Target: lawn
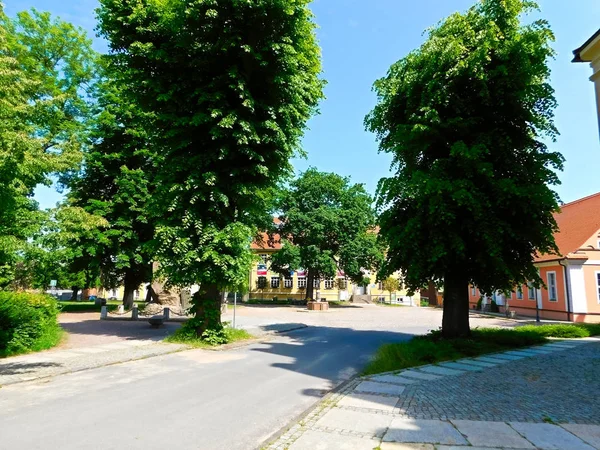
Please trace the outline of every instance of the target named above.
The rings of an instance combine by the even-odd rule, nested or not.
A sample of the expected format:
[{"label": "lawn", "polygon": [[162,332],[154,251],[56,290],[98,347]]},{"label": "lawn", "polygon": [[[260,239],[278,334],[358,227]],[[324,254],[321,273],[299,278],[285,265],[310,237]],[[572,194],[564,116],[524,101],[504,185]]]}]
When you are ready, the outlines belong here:
[{"label": "lawn", "polygon": [[544,325],[540,326],[530,325],[511,329],[495,328],[480,328],[472,330],[472,338],[454,339],[443,339],[439,331],[432,332],[428,335],[416,337],[406,342],[385,344],[379,348],[373,359],[364,370],[365,375],[404,369],[417,366],[478,356],[491,353],[546,343],[549,337],[564,338],[581,338],[600,334],[600,324],[570,324],[568,325]]},{"label": "lawn", "polygon": [[222,345],[252,339],[255,337],[243,329],[232,328],[229,323],[224,323],[224,327],[222,332],[209,335],[205,338],[198,338],[189,321],[179,328],[171,335],[165,338],[163,342],[183,344],[198,348],[213,348]]}]

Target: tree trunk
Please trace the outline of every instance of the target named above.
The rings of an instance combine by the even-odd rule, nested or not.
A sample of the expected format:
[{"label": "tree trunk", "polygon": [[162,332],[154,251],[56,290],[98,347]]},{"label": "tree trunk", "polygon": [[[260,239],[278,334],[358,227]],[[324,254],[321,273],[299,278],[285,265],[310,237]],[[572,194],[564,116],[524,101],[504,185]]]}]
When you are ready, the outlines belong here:
[{"label": "tree trunk", "polygon": [[442,331],[442,336],[446,338],[468,337],[470,335],[468,291],[469,285],[467,276],[459,271],[453,271],[445,274],[444,279],[444,295],[443,308]]},{"label": "tree trunk", "polygon": [[134,300],[134,292],[138,287],[135,278],[129,273],[125,273],[124,286],[123,305],[126,310],[129,310],[133,308]]},{"label": "tree trunk", "polygon": [[79,290],[79,288],[74,286],[72,288],[72,292],[71,301],[77,301],[77,297]]},{"label": "tree trunk", "polygon": [[314,275],[313,271],[309,270],[307,270],[307,283],[305,300],[309,301],[314,301],[314,295],[313,297],[314,287]]},{"label": "tree trunk", "polygon": [[219,330],[223,328],[221,320],[221,293],[215,284],[200,286],[200,290],[193,295],[193,308],[195,312],[196,334],[199,338],[207,330]]}]

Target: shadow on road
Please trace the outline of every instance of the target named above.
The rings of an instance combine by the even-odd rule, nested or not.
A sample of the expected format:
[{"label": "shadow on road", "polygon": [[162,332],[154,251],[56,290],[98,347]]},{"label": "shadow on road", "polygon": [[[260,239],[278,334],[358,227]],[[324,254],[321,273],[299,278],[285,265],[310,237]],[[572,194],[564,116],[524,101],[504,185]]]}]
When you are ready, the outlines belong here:
[{"label": "shadow on road", "polygon": [[127,340],[147,340],[160,341],[180,327],[182,323],[167,322],[158,329],[152,328],[146,320],[135,321],[87,320],[76,322],[65,322],[60,324],[62,328],[71,334],[118,337]]},{"label": "shadow on road", "polygon": [[50,367],[58,367],[62,365],[58,363],[45,362],[29,363],[3,363],[0,359],[0,375],[10,375],[25,374],[36,371],[41,368]]}]

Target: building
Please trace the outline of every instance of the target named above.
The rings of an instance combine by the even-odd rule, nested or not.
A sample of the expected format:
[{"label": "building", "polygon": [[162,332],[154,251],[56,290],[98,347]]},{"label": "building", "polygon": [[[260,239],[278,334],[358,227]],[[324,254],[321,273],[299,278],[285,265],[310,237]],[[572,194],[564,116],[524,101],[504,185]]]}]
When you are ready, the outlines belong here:
[{"label": "building", "polygon": [[595,85],[597,104],[599,123],[600,121],[600,29],[592,36],[580,47],[574,51],[574,57],[573,62],[585,62],[590,63],[593,71],[593,74],[590,79]]},{"label": "building", "polygon": [[[508,308],[523,316],[535,316],[537,311],[542,319],[575,321],[579,322],[600,322],[600,193],[563,205],[560,212],[555,215],[559,230],[555,235],[559,255],[543,255],[535,258],[535,264],[546,286],[539,290],[529,285],[518,286],[510,297],[496,292],[493,297],[502,311],[508,302]],[[481,294],[474,285],[469,288],[470,307],[475,309]]]},{"label": "building", "polygon": [[[249,275],[249,293],[247,298],[251,300],[304,300],[306,291],[307,275],[303,270],[294,271],[287,277],[283,277],[279,274],[269,270],[269,262],[271,255],[282,248],[277,235],[272,242],[265,233],[261,241],[252,242],[251,248],[261,258],[254,265]],[[321,298],[330,301],[347,301],[360,299],[362,301],[376,302],[381,301],[404,304],[419,305],[420,295],[408,296],[406,291],[388,292],[382,289],[382,283],[376,282],[376,273],[366,272],[372,281],[368,286],[364,287],[357,286],[351,283],[342,272],[338,272],[336,276],[328,279],[314,280],[315,294],[318,289]]]}]

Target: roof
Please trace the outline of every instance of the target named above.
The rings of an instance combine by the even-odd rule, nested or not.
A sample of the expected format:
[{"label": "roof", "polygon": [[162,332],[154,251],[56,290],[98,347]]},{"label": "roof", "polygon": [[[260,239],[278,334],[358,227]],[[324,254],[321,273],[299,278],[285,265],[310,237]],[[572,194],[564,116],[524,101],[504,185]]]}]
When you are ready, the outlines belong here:
[{"label": "roof", "polygon": [[[269,240],[269,236],[267,232],[262,232],[259,237],[252,242],[251,245],[251,250],[278,250],[282,248],[281,240],[279,234],[274,234],[272,242]],[[279,218],[273,217],[274,224],[280,224],[281,222]]]},{"label": "roof", "polygon": [[592,236],[600,230],[600,193],[595,194],[563,205],[560,212],[554,214],[559,230],[555,235],[555,240],[559,251],[559,255],[547,254],[535,259],[535,262],[540,262],[556,260],[557,258],[566,257],[577,259],[579,255],[571,255],[575,252]]},{"label": "roof", "polygon": [[589,38],[584,44],[577,49],[573,51],[574,57],[575,58],[571,61],[574,62],[590,62],[581,58],[581,54],[596,38],[600,37],[600,28],[596,33]]}]

